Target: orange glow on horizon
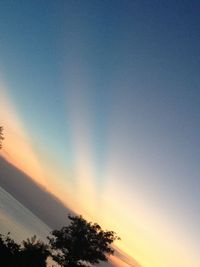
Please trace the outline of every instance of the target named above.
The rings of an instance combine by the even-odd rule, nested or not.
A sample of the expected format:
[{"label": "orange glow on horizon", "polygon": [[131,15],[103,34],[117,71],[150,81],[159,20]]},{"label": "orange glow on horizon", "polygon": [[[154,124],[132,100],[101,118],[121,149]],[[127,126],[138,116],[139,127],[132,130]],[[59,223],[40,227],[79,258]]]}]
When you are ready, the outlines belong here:
[{"label": "orange glow on horizon", "polygon": [[34,152],[33,147],[29,138],[22,123],[17,115],[17,111],[16,111],[7,94],[5,90],[5,86],[1,84],[0,89],[1,98],[0,99],[0,117],[1,125],[3,125],[5,138],[3,145],[3,150],[2,148],[1,154],[6,160],[31,177],[35,179],[40,185],[46,186],[47,182],[44,177],[41,165]]},{"label": "orange glow on horizon", "polygon": [[[163,220],[162,213],[149,207],[137,194],[129,200],[122,185],[117,183],[114,173],[112,164],[108,164],[110,169],[106,170],[104,179],[105,183],[105,188],[100,194],[96,191],[95,182],[95,173],[92,146],[89,139],[90,133],[83,131],[77,128],[76,122],[73,129],[74,135],[73,145],[75,152],[75,188],[71,188],[66,177],[69,173],[63,173],[52,164],[48,164],[46,159],[36,153],[30,137],[21,119],[12,102],[6,92],[6,87],[1,84],[0,89],[1,96],[0,101],[0,121],[5,130],[5,140],[1,154],[6,160],[28,175],[38,184],[42,186],[60,200],[65,205],[78,214],[82,214],[87,220],[96,221],[100,223],[104,229],[112,229],[123,239],[115,244],[121,251],[121,259],[117,256],[111,256],[111,262],[117,267],[125,267],[129,266],[138,267],[160,267],[162,261],[162,267],[172,266],[173,265],[178,266],[180,262],[176,255],[183,255],[182,267],[187,267],[191,261],[186,250],[180,248],[178,242],[175,242],[176,230],[172,226],[168,229],[169,224],[167,220]],[[134,217],[129,213],[134,209]],[[178,240],[181,241],[183,237],[179,236]],[[88,132],[89,127],[84,126]],[[127,200],[122,203],[120,199]],[[128,203],[126,207],[122,204]],[[148,228],[146,223],[148,220]],[[123,253],[126,254],[123,258]],[[79,136],[80,131],[82,135]],[[171,247],[173,248],[173,253]]]},{"label": "orange glow on horizon", "polygon": [[115,266],[118,267],[127,267],[131,266],[136,267],[141,267],[138,265],[130,265],[126,263],[119,258],[115,256],[110,256],[109,258],[111,263]]}]

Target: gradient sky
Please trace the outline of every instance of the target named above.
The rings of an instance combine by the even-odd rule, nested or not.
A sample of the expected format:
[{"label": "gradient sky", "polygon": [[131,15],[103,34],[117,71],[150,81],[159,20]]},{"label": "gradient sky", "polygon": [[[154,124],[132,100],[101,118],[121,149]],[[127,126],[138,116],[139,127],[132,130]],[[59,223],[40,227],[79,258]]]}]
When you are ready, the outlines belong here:
[{"label": "gradient sky", "polygon": [[115,230],[122,239],[117,245],[125,253],[132,257],[143,267],[199,267],[200,235],[200,177],[200,74],[200,2],[193,0],[179,0],[171,1],[155,0],[111,1],[98,0],[36,1],[0,1],[0,8],[0,122],[4,125],[6,138],[2,154],[8,160],[62,200],[69,207],[111,229]]}]

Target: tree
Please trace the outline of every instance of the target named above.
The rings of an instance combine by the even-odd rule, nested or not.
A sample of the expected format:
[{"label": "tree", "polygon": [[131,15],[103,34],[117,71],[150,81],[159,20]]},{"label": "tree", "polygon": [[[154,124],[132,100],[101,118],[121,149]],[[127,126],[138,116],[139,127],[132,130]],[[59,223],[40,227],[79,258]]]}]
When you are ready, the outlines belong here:
[{"label": "tree", "polygon": [[4,127],[0,126],[0,150],[2,147],[2,142],[4,139],[3,132],[3,128]]},{"label": "tree", "polygon": [[29,239],[29,238],[25,241],[23,241],[23,245],[21,245],[17,244],[10,236],[10,232],[5,236],[0,234],[0,262],[3,263],[3,266],[6,267],[20,266],[21,267],[44,267],[48,266],[46,261],[47,259],[51,254],[49,250],[49,246],[45,244],[39,240],[37,240],[35,235]]},{"label": "tree", "polygon": [[25,241],[23,241],[23,246],[20,252],[20,267],[28,267],[26,266],[33,267],[46,267],[46,261],[48,257],[49,255],[50,257],[50,252],[48,248],[48,245],[44,244],[42,241],[38,240],[37,239],[35,234],[34,236],[29,239],[29,238]]},{"label": "tree", "polygon": [[4,264],[4,267],[8,267],[19,266],[19,263],[20,245],[19,245],[10,237],[10,233],[9,233],[5,236],[4,237],[1,233],[0,236],[0,262]]},{"label": "tree", "polygon": [[81,216],[68,216],[68,217],[71,221],[70,225],[59,230],[55,230],[51,232],[52,237],[48,237],[49,241],[51,247],[54,252],[52,256],[55,261],[63,267],[74,267],[91,266],[91,264],[97,264],[101,261],[108,261],[108,255],[115,253],[111,245],[115,240],[119,239],[113,231],[103,231],[99,225],[95,223],[88,222]]}]

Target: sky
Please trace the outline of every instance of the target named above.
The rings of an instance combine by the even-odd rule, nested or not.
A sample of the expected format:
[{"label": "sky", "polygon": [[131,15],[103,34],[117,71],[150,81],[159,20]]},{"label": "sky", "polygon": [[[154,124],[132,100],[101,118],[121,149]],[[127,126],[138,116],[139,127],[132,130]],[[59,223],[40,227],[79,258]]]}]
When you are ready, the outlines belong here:
[{"label": "sky", "polygon": [[143,0],[125,1],[114,0],[22,1],[4,1],[0,2],[0,122],[4,127],[6,137],[1,155],[7,160],[32,178],[36,182],[60,199],[65,205],[74,211],[98,222],[108,229],[115,230],[122,240],[115,244],[130,259],[129,264],[135,267],[134,258],[141,267],[151,267],[198,266],[200,246],[200,209],[199,205],[200,171],[200,80],[199,76],[200,64],[200,34],[199,1],[189,0],[164,1],[160,0],[147,1]]}]

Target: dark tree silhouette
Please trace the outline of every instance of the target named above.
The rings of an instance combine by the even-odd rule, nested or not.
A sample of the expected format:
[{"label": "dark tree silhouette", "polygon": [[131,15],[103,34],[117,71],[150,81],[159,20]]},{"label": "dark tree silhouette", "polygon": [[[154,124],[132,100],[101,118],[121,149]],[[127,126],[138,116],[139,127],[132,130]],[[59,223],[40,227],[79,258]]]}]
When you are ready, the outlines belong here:
[{"label": "dark tree silhouette", "polygon": [[0,150],[2,147],[2,142],[4,139],[3,132],[3,128],[4,127],[0,126]]},{"label": "dark tree silhouette", "polygon": [[54,252],[52,256],[55,261],[63,267],[72,267],[91,266],[91,264],[97,264],[101,261],[108,261],[108,255],[115,253],[111,245],[115,240],[119,239],[113,231],[103,231],[99,225],[95,223],[88,222],[81,216],[68,216],[71,221],[70,225],[59,230],[55,230],[51,232],[52,236],[48,237],[49,241],[51,247]]},{"label": "dark tree silhouette", "polygon": [[0,234],[0,262],[4,264],[2,265],[5,267],[12,267],[16,266],[25,267],[46,267],[47,265],[46,261],[48,257],[51,254],[49,250],[49,246],[45,244],[39,240],[36,240],[36,236],[34,236],[30,239],[23,241],[23,245],[22,246],[18,244],[10,237],[9,232],[6,236]]},{"label": "dark tree silhouette", "polygon": [[[53,230],[50,237],[48,237],[49,241],[49,245],[46,244],[39,240],[35,236],[22,242],[22,246],[18,244],[10,237],[9,233],[5,236],[0,234],[0,262],[3,263],[3,267],[11,267],[15,266],[26,267],[43,267],[50,266],[46,263],[56,263],[56,266],[67,267],[90,267],[94,264],[98,264],[102,261],[108,261],[108,255],[115,253],[111,245],[117,239],[119,239],[113,231],[103,231],[99,224],[88,222],[80,216],[68,216],[71,221],[69,226],[61,228],[61,230]],[[50,261],[52,257],[54,262]]]},{"label": "dark tree silhouette", "polygon": [[10,237],[10,233],[8,233],[7,236],[4,236],[0,234],[0,262],[4,264],[3,266],[5,267],[9,267],[18,266],[19,264],[20,245],[19,245]]},{"label": "dark tree silhouette", "polygon": [[25,241],[23,241],[23,246],[20,252],[20,267],[28,267],[26,266],[33,267],[46,267],[46,261],[48,257],[49,255],[50,257],[50,252],[48,248],[48,245],[45,244],[39,240],[38,241],[35,235],[34,236],[29,239],[29,238]]}]

